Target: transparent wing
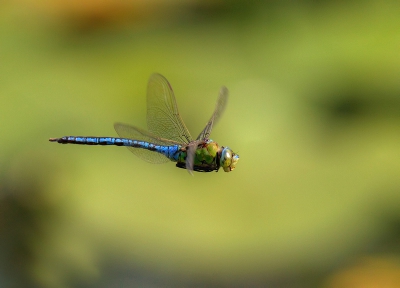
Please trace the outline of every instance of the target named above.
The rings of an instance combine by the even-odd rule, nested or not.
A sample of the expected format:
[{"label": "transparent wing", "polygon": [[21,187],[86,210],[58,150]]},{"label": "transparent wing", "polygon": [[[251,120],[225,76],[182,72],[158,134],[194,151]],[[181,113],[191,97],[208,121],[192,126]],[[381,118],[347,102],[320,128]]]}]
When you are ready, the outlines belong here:
[{"label": "transparent wing", "polygon": [[180,116],[172,88],[166,78],[159,74],[153,74],[149,79],[147,91],[147,120],[148,130],[153,134],[162,138],[169,139],[180,143],[181,144],[186,144],[192,141],[191,136],[182,119]]},{"label": "transparent wing", "polygon": [[199,141],[193,141],[187,146],[186,157],[186,169],[187,169],[189,173],[193,175],[194,164],[194,160],[196,151]]},{"label": "transparent wing", "polygon": [[199,135],[196,140],[201,140],[208,139],[211,133],[214,124],[215,125],[216,124],[223,113],[226,107],[227,102],[229,93],[228,89],[224,86],[220,89],[219,95],[214,112],[213,113],[205,128],[203,130]]},{"label": "transparent wing", "polygon": [[[167,146],[179,144],[179,143],[172,141],[168,141],[167,139],[163,139],[154,135],[149,132],[136,127],[121,123],[115,123],[114,127],[118,135],[122,138],[127,138],[140,141],[144,141],[155,144],[160,145],[165,145]],[[132,147],[126,147],[134,154],[144,160],[151,163],[164,163],[170,161],[167,157],[157,152],[151,151],[144,149]]]}]

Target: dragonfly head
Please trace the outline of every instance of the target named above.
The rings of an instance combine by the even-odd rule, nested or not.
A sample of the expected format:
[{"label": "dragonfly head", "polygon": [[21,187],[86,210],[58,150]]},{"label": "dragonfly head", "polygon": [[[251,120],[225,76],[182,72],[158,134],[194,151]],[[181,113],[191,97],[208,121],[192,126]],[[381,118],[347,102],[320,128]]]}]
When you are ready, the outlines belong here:
[{"label": "dragonfly head", "polygon": [[235,167],[239,159],[239,155],[235,154],[229,147],[221,147],[223,148],[220,155],[220,165],[223,169],[225,172],[229,172],[235,169]]}]

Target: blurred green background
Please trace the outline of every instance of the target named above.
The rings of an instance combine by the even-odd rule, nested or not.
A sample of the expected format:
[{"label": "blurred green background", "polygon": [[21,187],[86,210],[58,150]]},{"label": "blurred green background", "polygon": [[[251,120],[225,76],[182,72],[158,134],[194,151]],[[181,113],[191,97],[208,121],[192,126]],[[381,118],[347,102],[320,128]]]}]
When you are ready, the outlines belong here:
[{"label": "blurred green background", "polygon": [[[156,1],[70,1],[1,1],[0,10],[0,287],[400,287],[400,1],[196,1],[192,0]],[[201,131],[212,112],[221,86],[226,85],[230,91],[229,104],[221,120],[213,131],[212,138],[222,145],[228,145],[242,157],[232,173],[195,173],[194,177],[170,163],[162,165],[147,164],[124,148],[56,144],[48,142],[48,138],[69,135],[116,136],[112,123],[119,121],[146,128],[146,80],[154,71],[167,77],[174,89],[182,117],[194,137]]]}]

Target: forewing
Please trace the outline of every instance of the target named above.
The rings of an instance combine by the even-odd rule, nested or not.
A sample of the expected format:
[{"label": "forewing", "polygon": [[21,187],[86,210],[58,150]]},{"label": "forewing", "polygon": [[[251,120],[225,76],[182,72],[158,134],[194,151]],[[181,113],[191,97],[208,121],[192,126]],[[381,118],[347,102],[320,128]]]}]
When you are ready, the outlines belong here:
[{"label": "forewing", "polygon": [[159,74],[153,74],[149,79],[147,91],[147,120],[148,130],[153,134],[162,138],[169,139],[184,144],[190,143],[192,139],[189,132],[184,123],[179,113],[175,97],[171,86],[165,77]]},{"label": "forewing", "polygon": [[[133,140],[144,141],[155,144],[160,145],[166,145],[166,146],[178,144],[171,141],[167,141],[166,139],[162,139],[156,136],[149,132],[136,127],[121,123],[115,123],[114,127],[118,135],[122,138],[128,138]],[[126,147],[134,154],[144,160],[151,163],[164,163],[170,161],[167,157],[157,152],[151,151],[144,149],[132,147]]]},{"label": "forewing", "polygon": [[209,139],[213,126],[216,124],[223,113],[226,107],[228,99],[229,91],[224,85],[220,90],[218,99],[216,104],[215,109],[211,117],[206,126],[203,130],[199,135],[196,140],[200,140]]},{"label": "forewing", "polygon": [[193,175],[194,164],[194,160],[197,147],[198,143],[198,141],[193,141],[187,146],[186,155],[186,168],[189,173]]}]

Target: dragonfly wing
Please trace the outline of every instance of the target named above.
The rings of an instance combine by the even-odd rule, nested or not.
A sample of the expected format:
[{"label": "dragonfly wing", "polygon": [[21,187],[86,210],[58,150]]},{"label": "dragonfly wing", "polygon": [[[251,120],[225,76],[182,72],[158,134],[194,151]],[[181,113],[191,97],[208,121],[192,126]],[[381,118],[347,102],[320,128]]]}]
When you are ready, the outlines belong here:
[{"label": "dragonfly wing", "polygon": [[[114,127],[117,133],[121,138],[125,138],[152,143],[159,145],[163,145],[167,146],[179,144],[172,141],[165,140],[167,139],[162,139],[154,135],[149,132],[136,127],[121,123],[115,123]],[[170,161],[167,157],[159,153],[152,151],[144,149],[132,147],[126,147],[134,154],[144,160],[151,163],[164,163]]]},{"label": "dragonfly wing", "polygon": [[205,128],[203,130],[199,135],[196,140],[200,140],[209,139],[213,126],[214,125],[216,124],[223,113],[226,107],[229,93],[227,88],[224,85],[220,90],[219,95],[214,112],[213,113]]},{"label": "dragonfly wing", "polygon": [[198,141],[193,141],[195,142],[191,142],[187,147],[186,154],[186,169],[187,169],[189,173],[193,175],[194,165],[195,155],[198,143]]},{"label": "dragonfly wing", "polygon": [[192,141],[191,136],[182,119],[179,113],[175,97],[171,86],[165,77],[159,74],[153,74],[149,79],[147,91],[147,120],[148,130],[155,135],[160,137],[178,142],[182,144],[186,144]]}]

